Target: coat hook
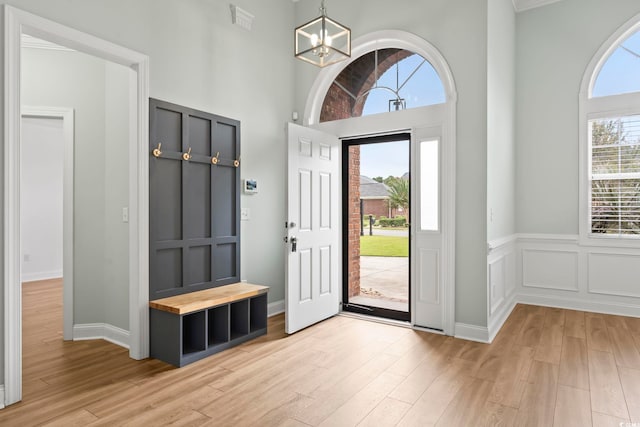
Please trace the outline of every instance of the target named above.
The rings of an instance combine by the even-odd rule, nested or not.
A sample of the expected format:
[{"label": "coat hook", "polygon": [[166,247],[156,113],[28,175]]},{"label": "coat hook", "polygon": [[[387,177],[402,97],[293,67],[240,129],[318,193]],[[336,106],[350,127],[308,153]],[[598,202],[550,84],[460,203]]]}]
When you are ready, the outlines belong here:
[{"label": "coat hook", "polygon": [[218,163],[220,153],[218,152],[217,151],[216,156],[215,156],[211,158],[211,163],[215,165],[219,164]]},{"label": "coat hook", "polygon": [[159,143],[158,144],[157,148],[153,149],[152,154],[157,158],[161,156],[162,155],[161,146],[163,144]]},{"label": "coat hook", "polygon": [[191,147],[189,147],[188,151],[182,154],[182,156],[183,160],[188,161],[191,159]]},{"label": "coat hook", "polygon": [[239,155],[238,159],[234,160],[234,167],[237,167],[235,168],[239,167],[240,163],[240,157]]}]

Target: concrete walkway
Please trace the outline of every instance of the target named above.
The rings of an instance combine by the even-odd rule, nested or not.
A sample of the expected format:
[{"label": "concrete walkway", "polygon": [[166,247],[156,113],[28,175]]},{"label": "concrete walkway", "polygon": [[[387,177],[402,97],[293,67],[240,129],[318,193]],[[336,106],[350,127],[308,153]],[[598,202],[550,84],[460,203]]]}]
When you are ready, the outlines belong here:
[{"label": "concrete walkway", "polygon": [[361,292],[359,296],[350,298],[351,303],[366,305],[403,311],[408,311],[409,267],[409,262],[407,257],[382,257],[360,256],[360,282]]}]

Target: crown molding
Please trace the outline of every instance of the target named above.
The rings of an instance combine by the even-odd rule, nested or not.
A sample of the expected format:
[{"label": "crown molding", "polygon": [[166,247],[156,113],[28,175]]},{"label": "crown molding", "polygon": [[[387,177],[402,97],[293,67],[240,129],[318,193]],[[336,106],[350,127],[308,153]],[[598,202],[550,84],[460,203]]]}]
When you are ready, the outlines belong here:
[{"label": "crown molding", "polygon": [[514,6],[515,12],[520,12],[532,9],[561,1],[562,0],[512,0]]}]

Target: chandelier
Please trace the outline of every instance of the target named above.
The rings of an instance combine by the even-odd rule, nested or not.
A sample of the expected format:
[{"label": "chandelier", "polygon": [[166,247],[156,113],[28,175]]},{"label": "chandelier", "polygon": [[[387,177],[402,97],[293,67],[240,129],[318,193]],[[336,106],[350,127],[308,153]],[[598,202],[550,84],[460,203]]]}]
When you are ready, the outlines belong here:
[{"label": "chandelier", "polygon": [[320,67],[324,67],[346,59],[351,56],[351,32],[349,28],[327,17],[324,0],[322,0],[320,10],[321,16],[295,29],[295,57],[304,61]]}]

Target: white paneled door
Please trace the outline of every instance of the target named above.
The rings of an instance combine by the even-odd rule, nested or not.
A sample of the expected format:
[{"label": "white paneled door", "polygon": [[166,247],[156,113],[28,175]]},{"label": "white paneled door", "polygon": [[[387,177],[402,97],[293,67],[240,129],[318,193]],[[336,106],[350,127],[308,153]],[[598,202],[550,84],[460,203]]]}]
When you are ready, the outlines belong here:
[{"label": "white paneled door", "polygon": [[341,199],[339,187],[340,179],[340,143],[337,137],[290,123],[287,128],[287,184],[286,259],[286,312],[285,316],[286,332],[290,334],[337,314],[339,310],[341,259],[340,219]]}]

